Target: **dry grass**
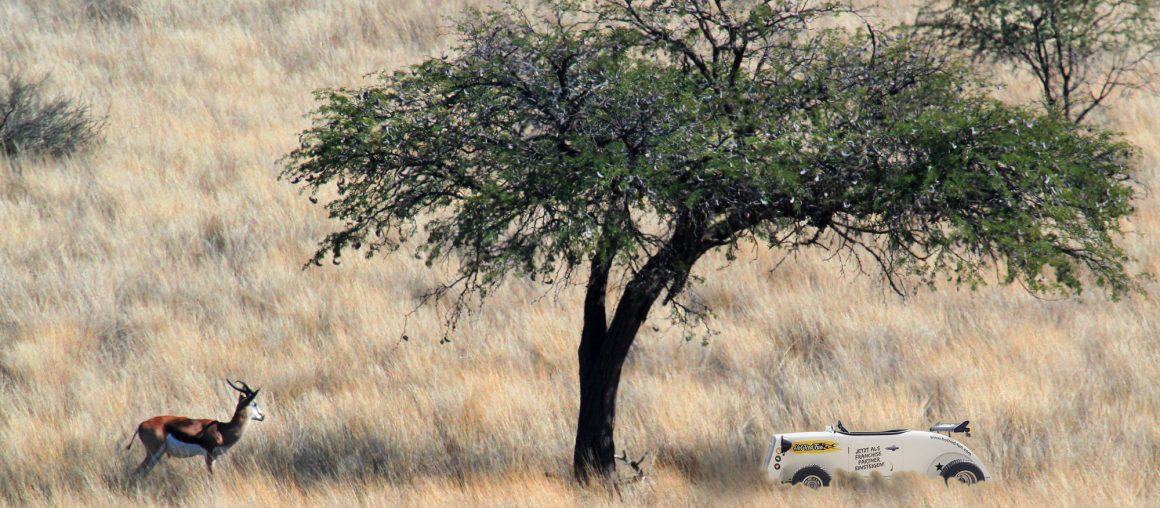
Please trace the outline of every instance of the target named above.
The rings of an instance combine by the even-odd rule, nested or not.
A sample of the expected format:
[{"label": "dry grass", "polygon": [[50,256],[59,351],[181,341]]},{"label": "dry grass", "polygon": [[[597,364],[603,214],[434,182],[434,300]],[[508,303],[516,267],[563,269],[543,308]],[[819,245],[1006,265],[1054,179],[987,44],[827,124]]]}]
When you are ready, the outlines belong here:
[{"label": "dry grass", "polygon": [[[583,505],[612,503],[607,493],[576,489],[565,479],[576,406],[577,292],[537,301],[544,288],[517,280],[449,344],[438,345],[438,314],[428,309],[410,318],[410,342],[400,342],[404,315],[440,276],[406,255],[305,271],[298,268],[329,225],[317,209],[276,179],[276,160],[293,146],[315,88],[360,82],[363,74],[412,62],[443,47],[442,19],[470,1],[402,0],[46,1],[0,0],[0,53],[108,112],[107,142],[90,157],[49,163],[0,161],[0,435],[0,505],[129,505]],[[1040,302],[1014,289],[936,292],[900,303],[872,279],[849,277],[838,264],[803,255],[770,274],[777,253],[754,250],[725,272],[720,257],[701,263],[708,282],[697,290],[718,310],[719,337],[707,346],[685,341],[656,314],[629,359],[619,418],[619,444],[637,453],[651,449],[657,458],[653,481],[624,489],[624,502],[653,505],[770,505],[781,502],[837,505],[1157,505],[1160,452],[1160,312],[1155,289],[1115,305],[1095,295],[1076,301]],[[922,427],[935,421],[970,417],[978,433],[967,441],[995,471],[996,481],[969,490],[915,477],[887,483],[848,481],[819,493],[763,481],[757,463],[772,432],[816,429],[839,418],[852,427]],[[210,481],[197,460],[164,462],[136,488],[123,481],[143,452],[122,450],[133,426],[158,412],[225,418],[231,402],[226,375],[261,386],[268,420],[252,429]],[[1158,187],[1160,98],[1124,99],[1107,121],[1145,149],[1144,182]],[[1142,268],[1159,274],[1160,204],[1152,194],[1141,201],[1127,244]],[[885,18],[910,15],[907,5],[883,10]],[[1006,93],[1027,95],[1031,89],[1017,84]]]}]

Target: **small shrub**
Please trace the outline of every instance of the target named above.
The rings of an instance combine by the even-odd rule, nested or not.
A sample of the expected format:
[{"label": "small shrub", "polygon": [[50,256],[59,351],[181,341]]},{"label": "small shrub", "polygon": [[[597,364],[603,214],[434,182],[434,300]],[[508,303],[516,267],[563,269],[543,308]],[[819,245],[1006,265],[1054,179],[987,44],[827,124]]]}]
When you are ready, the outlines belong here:
[{"label": "small shrub", "polygon": [[88,18],[99,23],[122,24],[128,24],[138,22],[138,17],[136,11],[124,0],[86,0],[84,7],[84,12]]},{"label": "small shrub", "polygon": [[16,72],[0,79],[0,147],[5,155],[10,157],[22,154],[58,157],[75,153],[91,145],[98,137],[103,121],[93,117],[88,106],[68,97],[50,97],[46,91],[46,78],[29,79]]}]

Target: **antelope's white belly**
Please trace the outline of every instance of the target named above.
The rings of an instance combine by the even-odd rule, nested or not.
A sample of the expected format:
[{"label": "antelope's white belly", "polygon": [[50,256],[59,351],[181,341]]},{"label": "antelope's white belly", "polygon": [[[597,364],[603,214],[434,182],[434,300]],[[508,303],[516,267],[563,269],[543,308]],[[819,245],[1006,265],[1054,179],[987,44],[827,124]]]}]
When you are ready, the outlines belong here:
[{"label": "antelope's white belly", "polygon": [[170,435],[166,437],[167,445],[167,452],[169,456],[179,458],[186,458],[196,456],[204,456],[206,452],[204,448],[196,444],[186,443],[179,440]]}]

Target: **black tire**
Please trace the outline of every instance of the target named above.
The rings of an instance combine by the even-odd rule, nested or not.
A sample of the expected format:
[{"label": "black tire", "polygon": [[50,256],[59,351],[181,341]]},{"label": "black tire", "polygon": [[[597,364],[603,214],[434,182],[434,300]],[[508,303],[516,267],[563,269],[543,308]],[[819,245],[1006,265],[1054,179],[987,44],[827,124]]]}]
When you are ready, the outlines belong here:
[{"label": "black tire", "polygon": [[955,479],[960,482],[968,485],[972,485],[986,480],[980,468],[970,462],[961,460],[957,460],[949,463],[943,467],[941,474],[945,482],[949,484],[950,479]]},{"label": "black tire", "polygon": [[798,470],[793,476],[790,483],[794,485],[802,484],[815,489],[829,485],[832,477],[824,470],[820,467],[816,466],[808,466]]}]

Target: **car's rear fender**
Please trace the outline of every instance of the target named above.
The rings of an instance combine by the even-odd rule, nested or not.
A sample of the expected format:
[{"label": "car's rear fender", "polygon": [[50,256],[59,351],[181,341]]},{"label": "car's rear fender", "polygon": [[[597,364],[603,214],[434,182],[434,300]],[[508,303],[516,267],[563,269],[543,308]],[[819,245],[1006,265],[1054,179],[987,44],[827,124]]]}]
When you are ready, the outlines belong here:
[{"label": "car's rear fender", "polygon": [[960,460],[972,463],[982,471],[986,480],[991,480],[991,474],[988,469],[984,466],[976,454],[960,441],[942,435],[931,433],[923,433],[933,437],[932,442],[937,443],[939,448],[943,448],[942,453],[939,454],[926,470],[928,474],[937,475],[941,472],[938,467],[940,464],[945,465],[951,461]]},{"label": "car's rear fender", "polygon": [[934,477],[941,476],[944,468],[954,462],[959,461],[969,463],[978,468],[983,474],[983,480],[989,481],[993,479],[990,472],[977,458],[958,453],[947,453],[936,458],[926,470],[928,475]]}]

